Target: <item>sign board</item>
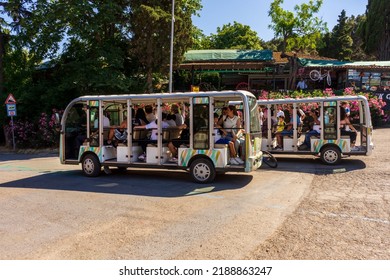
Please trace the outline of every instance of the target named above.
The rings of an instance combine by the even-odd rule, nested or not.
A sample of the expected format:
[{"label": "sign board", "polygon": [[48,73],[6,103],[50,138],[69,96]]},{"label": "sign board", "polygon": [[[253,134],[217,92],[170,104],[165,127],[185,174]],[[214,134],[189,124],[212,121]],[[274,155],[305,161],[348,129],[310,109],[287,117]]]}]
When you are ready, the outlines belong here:
[{"label": "sign board", "polygon": [[10,93],[7,98],[5,102],[5,104],[16,104],[16,100],[12,93]]},{"label": "sign board", "polygon": [[7,116],[9,117],[13,117],[17,115],[16,110],[16,104],[6,104],[7,110]]}]

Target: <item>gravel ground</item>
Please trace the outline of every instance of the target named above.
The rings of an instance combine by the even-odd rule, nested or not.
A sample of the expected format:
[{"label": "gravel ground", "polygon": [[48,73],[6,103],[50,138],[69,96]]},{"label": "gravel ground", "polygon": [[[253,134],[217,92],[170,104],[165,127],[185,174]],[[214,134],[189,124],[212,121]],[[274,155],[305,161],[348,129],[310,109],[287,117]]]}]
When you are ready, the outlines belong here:
[{"label": "gravel ground", "polygon": [[[126,195],[107,194],[100,191],[87,192],[77,184],[78,195],[64,187],[76,176],[60,177],[65,181],[51,184],[60,186],[55,191],[38,188],[41,179],[22,179],[2,178],[6,182],[11,181],[12,185],[2,189],[3,200],[16,205],[22,201],[29,201],[21,211],[7,212],[2,221],[3,234],[9,234],[4,228],[9,214],[32,213],[21,217],[18,232],[6,236],[15,242],[4,241],[10,248],[0,252],[0,257],[7,259],[201,259],[266,259],[297,260],[312,259],[316,260],[359,259],[390,259],[390,127],[374,130],[375,149],[372,156],[346,159],[354,164],[341,164],[336,170],[341,171],[346,168],[346,172],[330,173],[333,168],[319,168],[305,160],[305,167],[313,169],[308,172],[292,172],[281,178],[282,169],[269,170],[262,176],[256,176],[257,181],[267,178],[262,187],[256,187],[256,182],[251,182],[251,187],[226,189],[201,196],[175,197],[161,197],[161,187],[154,188],[158,195],[144,196],[143,184],[132,181],[132,189],[128,187],[128,176],[142,181],[143,173],[131,172],[125,176],[117,176],[118,190],[134,190]],[[178,173],[179,180],[171,187],[173,192],[190,186],[185,175]],[[283,210],[283,214],[270,215],[276,206],[291,205],[284,201],[294,199],[293,207]],[[238,185],[246,177],[230,175],[229,182],[220,181],[220,185]],[[99,186],[105,186],[113,180],[108,176],[101,176],[98,181]],[[40,166],[38,170],[30,170],[34,177],[38,171],[45,175],[44,170],[52,170],[50,166]],[[297,186],[303,177],[308,185],[302,194]],[[156,178],[149,181],[157,185],[164,177],[155,172]],[[23,170],[28,176],[28,170],[9,164],[16,170]],[[60,170],[64,169],[63,165],[54,166]],[[18,171],[7,175],[19,176]],[[17,182],[23,186],[15,189]],[[80,182],[86,182],[86,178],[80,178]],[[24,183],[32,186],[24,189]],[[261,200],[265,205],[259,207]],[[47,201],[54,201],[54,206]],[[274,218],[267,220],[267,215]]]},{"label": "gravel ground", "polygon": [[336,260],[340,259],[355,260],[375,260],[390,259],[390,127],[374,130],[374,141],[375,147],[372,157],[356,157],[347,160],[361,160],[365,168],[332,174],[316,174],[309,191],[297,208],[271,236],[246,258],[251,259],[276,259],[289,260],[293,259],[304,260],[310,259],[319,260]]}]

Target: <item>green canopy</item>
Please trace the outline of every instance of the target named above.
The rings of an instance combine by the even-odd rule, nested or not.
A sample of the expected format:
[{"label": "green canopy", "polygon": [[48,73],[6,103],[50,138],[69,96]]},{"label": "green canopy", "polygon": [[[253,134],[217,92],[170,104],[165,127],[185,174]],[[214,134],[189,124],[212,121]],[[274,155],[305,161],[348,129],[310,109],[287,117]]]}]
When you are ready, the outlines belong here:
[{"label": "green canopy", "polygon": [[187,51],[184,55],[184,62],[205,61],[259,61],[263,62],[266,61],[273,61],[273,54],[271,50],[243,50],[221,49],[217,50],[193,50]]},{"label": "green canopy", "polygon": [[299,60],[298,58],[299,64],[303,67],[340,67],[351,68],[368,67],[373,68],[390,67],[390,61],[361,61],[351,62],[332,60],[316,60],[300,58]]}]

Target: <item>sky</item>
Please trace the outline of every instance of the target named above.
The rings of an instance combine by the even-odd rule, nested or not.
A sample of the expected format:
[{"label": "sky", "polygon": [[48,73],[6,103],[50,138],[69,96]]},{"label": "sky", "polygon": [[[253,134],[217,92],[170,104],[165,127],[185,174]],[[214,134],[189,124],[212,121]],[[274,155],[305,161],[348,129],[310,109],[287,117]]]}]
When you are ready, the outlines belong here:
[{"label": "sky", "polygon": [[[201,0],[203,8],[199,13],[201,17],[193,17],[193,24],[203,31],[204,35],[217,34],[217,27],[221,27],[226,24],[231,23],[235,21],[244,25],[248,25],[252,30],[256,31],[258,35],[262,40],[267,41],[271,40],[274,36],[273,31],[267,27],[271,22],[268,13],[272,0]],[[329,31],[336,25],[340,13],[344,8],[347,17],[361,15],[365,13],[368,0],[324,0],[319,13],[314,15],[327,23]],[[309,2],[309,0],[284,0],[282,7],[284,10],[288,10],[294,12],[294,5]]]}]

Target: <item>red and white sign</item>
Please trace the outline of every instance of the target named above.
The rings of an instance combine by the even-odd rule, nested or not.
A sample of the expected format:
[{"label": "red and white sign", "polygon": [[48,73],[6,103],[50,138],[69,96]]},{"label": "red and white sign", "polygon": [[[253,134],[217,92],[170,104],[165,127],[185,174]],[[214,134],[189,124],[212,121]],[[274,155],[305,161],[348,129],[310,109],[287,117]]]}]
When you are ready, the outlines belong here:
[{"label": "red and white sign", "polygon": [[10,93],[7,98],[5,102],[5,104],[16,104],[16,100],[12,93]]}]

